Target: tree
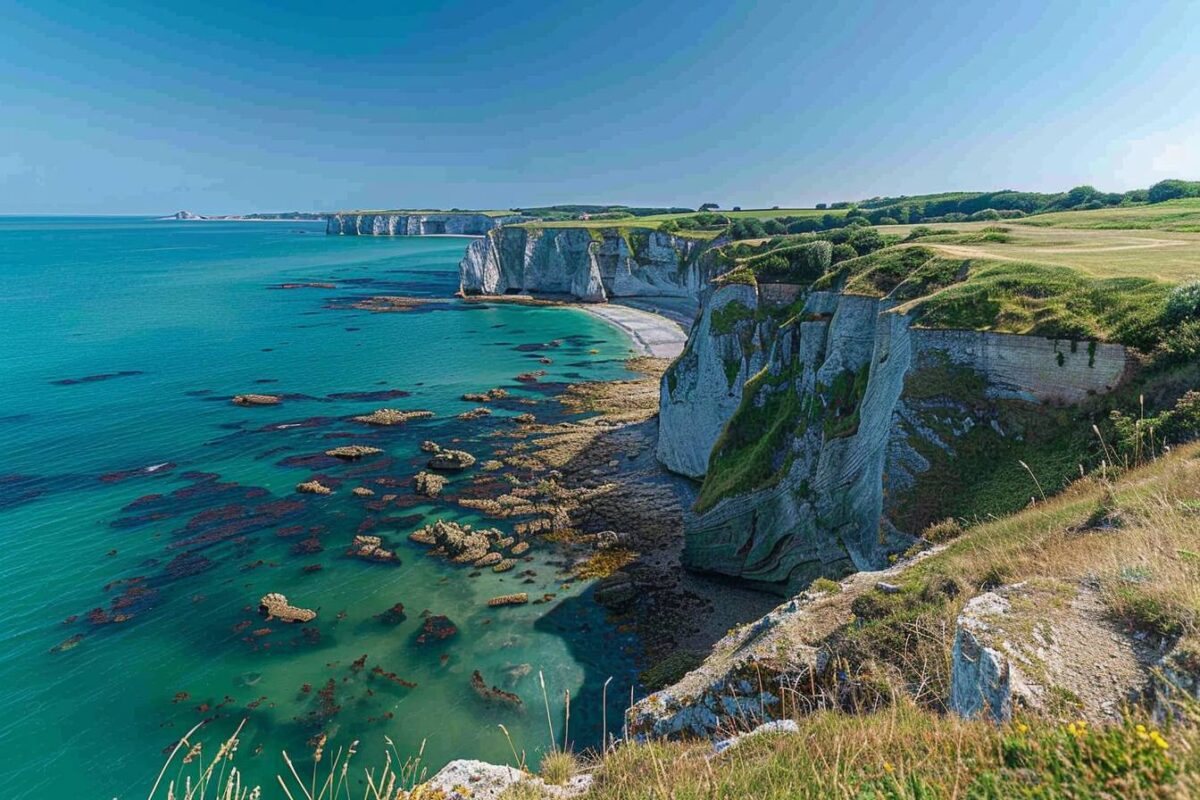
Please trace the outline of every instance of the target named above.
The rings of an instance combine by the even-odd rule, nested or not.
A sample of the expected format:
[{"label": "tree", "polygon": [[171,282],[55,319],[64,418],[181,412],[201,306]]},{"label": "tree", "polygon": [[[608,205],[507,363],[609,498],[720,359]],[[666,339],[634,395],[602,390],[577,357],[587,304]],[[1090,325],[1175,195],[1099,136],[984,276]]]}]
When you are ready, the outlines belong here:
[{"label": "tree", "polygon": [[1148,189],[1148,202],[1157,203],[1175,199],[1200,196],[1200,182],[1185,181],[1176,179],[1159,181]]},{"label": "tree", "polygon": [[826,210],[829,206],[825,203],[817,203],[815,207],[818,210]]},{"label": "tree", "polygon": [[716,210],[720,208],[719,204],[715,203],[704,203],[699,207],[699,211],[703,212],[708,211]]},{"label": "tree", "polygon": [[764,223],[764,230],[769,235],[775,236],[785,234],[787,230],[784,224],[777,219],[770,219]]}]

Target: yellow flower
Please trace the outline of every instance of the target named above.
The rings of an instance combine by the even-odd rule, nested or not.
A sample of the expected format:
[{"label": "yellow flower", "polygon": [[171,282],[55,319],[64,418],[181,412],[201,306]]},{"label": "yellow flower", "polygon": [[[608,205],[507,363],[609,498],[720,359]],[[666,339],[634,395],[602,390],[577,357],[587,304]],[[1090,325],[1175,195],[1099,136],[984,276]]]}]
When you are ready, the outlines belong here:
[{"label": "yellow flower", "polygon": [[1169,742],[1156,731],[1152,731],[1149,737],[1152,742],[1161,749],[1165,750],[1169,749]]},{"label": "yellow flower", "polygon": [[1029,730],[1029,726],[1022,722],[1018,722],[1015,727],[1018,733],[1022,734],[1026,734]]},{"label": "yellow flower", "polygon": [[884,771],[890,775],[894,772],[894,766],[890,762],[886,761],[883,764]]}]

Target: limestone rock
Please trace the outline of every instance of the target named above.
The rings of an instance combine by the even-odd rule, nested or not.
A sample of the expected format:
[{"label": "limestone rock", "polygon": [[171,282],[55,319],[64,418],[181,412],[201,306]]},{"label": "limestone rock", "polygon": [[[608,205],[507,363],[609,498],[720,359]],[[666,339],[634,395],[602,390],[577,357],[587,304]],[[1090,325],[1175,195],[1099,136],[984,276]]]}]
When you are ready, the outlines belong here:
[{"label": "limestone rock", "polygon": [[470,526],[440,519],[409,535],[410,541],[433,546],[436,554],[443,554],[455,563],[472,563],[484,558],[497,540],[503,537],[501,532],[495,529],[474,529]]},{"label": "limestone rock", "polygon": [[316,480],[302,482],[296,486],[296,491],[300,493],[305,493],[323,495],[327,495],[332,494],[333,489],[323,484]]},{"label": "limestone rock", "polygon": [[260,610],[268,620],[273,618],[286,622],[296,622],[307,623],[316,618],[317,613],[313,610],[296,607],[289,604],[286,596],[279,593],[270,593],[261,597],[259,606]]},{"label": "limestone rock", "polygon": [[496,387],[481,393],[464,393],[461,397],[464,401],[473,402],[489,402],[508,397],[509,393],[506,389]]},{"label": "limestone rock", "polygon": [[447,481],[445,477],[432,473],[421,471],[414,478],[414,488],[417,493],[432,498],[439,496]]},{"label": "limestone rock", "polygon": [[417,410],[405,411],[387,408],[381,408],[369,414],[352,417],[353,421],[365,424],[381,426],[392,426],[406,423],[412,420],[430,418],[434,416],[433,412],[425,410]]},{"label": "limestone rock", "polygon": [[511,605],[519,605],[529,603],[528,593],[522,592],[493,597],[487,601],[487,606],[492,607]]},{"label": "limestone rock", "polygon": [[440,449],[427,461],[427,466],[431,469],[446,471],[457,471],[466,469],[475,464],[476,458],[466,451],[449,449]]},{"label": "limestone rock", "polygon": [[517,213],[494,215],[472,212],[429,212],[425,213],[341,213],[328,215],[326,234],[331,235],[358,236],[401,236],[446,235],[480,236],[497,227],[529,220],[530,218]]},{"label": "limestone rock", "polygon": [[1018,708],[1083,717],[1099,721],[1118,721],[1123,706],[1144,695],[1155,655],[1111,621],[1103,603],[1092,588],[1057,581],[1043,580],[1008,585],[969,600],[958,619],[952,657],[950,709],[966,717],[987,716],[1000,723],[1009,719]]},{"label": "limestone rock", "polygon": [[325,451],[325,455],[348,460],[354,460],[364,456],[382,453],[382,449],[376,447],[361,445],[350,445],[338,447]]},{"label": "limestone rock", "polygon": [[456,418],[462,421],[470,421],[491,415],[492,413],[491,409],[481,406],[462,413],[458,414]]},{"label": "limestone rock", "polygon": [[708,245],[697,240],[652,230],[627,232],[615,227],[608,229],[558,227],[550,228],[507,227],[489,232],[487,236],[471,243],[460,265],[460,291],[465,294],[499,295],[512,292],[566,296],[585,302],[602,302],[612,297],[656,296],[699,297],[702,281],[697,255]]},{"label": "limestone rock", "polygon": [[347,555],[373,561],[390,562],[398,562],[398,558],[394,552],[383,547],[383,543],[381,537],[366,535],[355,535],[351,546],[347,551]]},{"label": "limestone rock", "polygon": [[[1074,343],[1032,336],[915,328],[913,317],[895,312],[893,300],[821,291],[800,295],[803,306],[787,325],[755,320],[764,302],[750,286],[725,285],[714,290],[683,354],[665,375],[661,386],[659,458],[670,468],[695,476],[732,463],[771,429],[788,431],[772,441],[773,451],[753,456],[770,467],[758,483],[720,492],[721,478],[709,476],[697,513],[685,519],[685,566],[737,578],[790,597],[818,577],[885,567],[890,556],[906,550],[923,527],[945,515],[928,501],[917,511],[910,499],[934,494],[923,482],[941,480],[928,455],[931,448],[953,460],[960,437],[986,426],[1002,439],[1010,436],[998,421],[1009,414],[1037,414],[1041,402],[1071,402],[1118,387],[1126,373],[1127,354],[1121,345]],[[704,452],[712,435],[726,430],[722,453]]]},{"label": "limestone rock", "polygon": [[549,800],[565,800],[585,795],[591,785],[591,774],[577,774],[564,786],[555,786],[547,784],[539,778],[510,767],[495,765],[479,761],[457,760],[449,763],[424,785],[424,794],[435,795],[440,792],[444,800],[496,800],[513,784],[528,783],[535,787],[536,795]]},{"label": "limestone rock", "polygon": [[367,487],[359,486],[352,489],[352,494],[356,497],[365,498],[374,496],[375,492]]},{"label": "limestone rock", "polygon": [[283,401],[281,397],[275,395],[259,394],[255,394],[251,393],[238,395],[232,398],[232,402],[237,405],[246,406],[253,406],[276,405]]}]

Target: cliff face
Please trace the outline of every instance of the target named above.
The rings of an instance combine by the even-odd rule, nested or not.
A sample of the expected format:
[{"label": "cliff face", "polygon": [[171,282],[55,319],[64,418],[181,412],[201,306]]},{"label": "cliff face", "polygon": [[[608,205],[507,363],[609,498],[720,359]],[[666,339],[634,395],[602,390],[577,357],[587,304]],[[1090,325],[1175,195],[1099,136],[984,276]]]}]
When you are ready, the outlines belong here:
[{"label": "cliff face", "polygon": [[756,288],[742,283],[716,288],[707,299],[689,337],[685,350],[664,374],[660,394],[660,433],[657,445],[657,457],[669,470],[694,478],[702,478],[707,470],[708,457],[724,426],[741,402],[743,384],[764,366],[767,347],[773,339],[774,325],[756,320],[759,304]]},{"label": "cliff face", "polygon": [[518,293],[565,295],[586,302],[600,302],[612,297],[698,296],[704,280],[698,256],[707,243],[655,231],[559,227],[545,228],[506,227],[491,231],[482,239],[471,243],[460,265],[460,290],[465,294],[495,294]]},{"label": "cliff face", "polygon": [[327,219],[327,235],[360,235],[364,236],[433,235],[441,234],[481,236],[502,225],[520,222],[526,219],[518,215],[506,216],[493,216],[477,213],[434,213],[412,214],[395,213],[361,214],[348,213],[330,215]]},{"label": "cliff face", "polygon": [[[916,329],[908,316],[890,312],[887,300],[823,292],[798,296],[781,325],[763,313],[764,287],[719,288],[709,299],[685,352],[662,382],[659,457],[668,468],[690,475],[706,474],[696,512],[685,521],[685,563],[694,568],[740,578],[791,595],[816,578],[882,568],[927,525],[952,513],[954,486],[975,490],[970,470],[986,471],[989,451],[997,455],[1014,443],[1026,446],[1049,404],[1076,403],[1117,386],[1126,372],[1127,356],[1123,346],[968,331]],[[721,315],[737,297],[747,310]],[[702,453],[709,440],[716,441],[703,465]],[[713,331],[714,316],[725,323]]]}]

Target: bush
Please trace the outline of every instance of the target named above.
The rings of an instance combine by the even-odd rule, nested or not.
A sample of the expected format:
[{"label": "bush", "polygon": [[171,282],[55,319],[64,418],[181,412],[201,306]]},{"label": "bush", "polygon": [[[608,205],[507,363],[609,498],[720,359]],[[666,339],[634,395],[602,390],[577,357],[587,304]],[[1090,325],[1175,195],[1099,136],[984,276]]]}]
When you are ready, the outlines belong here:
[{"label": "bush", "polygon": [[953,518],[948,518],[930,525],[921,534],[922,538],[929,542],[936,544],[946,542],[961,535],[964,530],[959,521]]},{"label": "bush", "polygon": [[1164,314],[1164,322],[1169,325],[1175,325],[1190,319],[1200,318],[1200,281],[1192,281],[1174,287],[1168,296]]},{"label": "bush", "polygon": [[833,246],[831,254],[831,262],[835,264],[858,257],[857,251],[851,245],[844,243]]}]

